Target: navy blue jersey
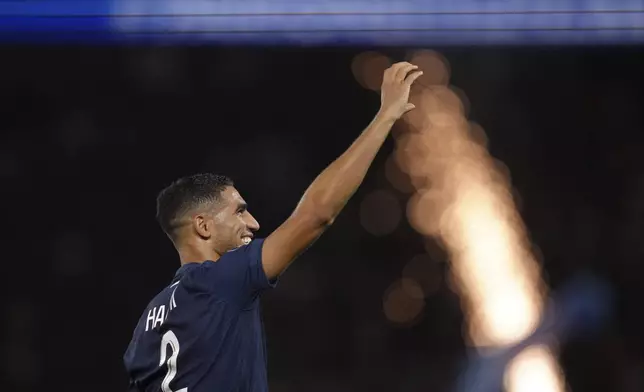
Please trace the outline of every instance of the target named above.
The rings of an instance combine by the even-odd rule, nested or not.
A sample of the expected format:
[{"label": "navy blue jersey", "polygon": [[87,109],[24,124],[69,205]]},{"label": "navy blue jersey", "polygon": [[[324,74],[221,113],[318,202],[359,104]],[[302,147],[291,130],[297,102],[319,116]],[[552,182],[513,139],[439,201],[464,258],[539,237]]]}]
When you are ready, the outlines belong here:
[{"label": "navy blue jersey", "polygon": [[130,378],[130,390],[146,392],[264,392],[268,390],[264,333],[260,313],[259,295],[263,290],[274,286],[275,282],[268,281],[262,267],[261,254],[263,240],[255,240],[248,245],[226,253],[217,262],[192,263],[183,265],[177,272],[171,284],[160,292],[149,304],[138,322],[129,346],[124,356],[124,363]]}]

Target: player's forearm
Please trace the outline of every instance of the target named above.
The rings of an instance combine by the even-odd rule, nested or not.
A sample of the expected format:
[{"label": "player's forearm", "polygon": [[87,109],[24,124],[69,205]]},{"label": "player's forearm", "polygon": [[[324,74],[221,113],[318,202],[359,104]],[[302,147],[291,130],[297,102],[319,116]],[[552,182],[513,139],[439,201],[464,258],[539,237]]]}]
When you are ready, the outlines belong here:
[{"label": "player's forearm", "polygon": [[381,110],[371,123],[345,152],[326,168],[309,187],[292,215],[265,239],[262,249],[262,266],[267,277],[272,279],[280,275],[296,257],[315,241],[334,220],[362,182],[377,153],[390,131],[395,121],[407,112],[414,109],[414,105],[408,102],[411,84],[423,73],[417,70],[417,66],[404,62],[393,65],[384,72],[381,90]]},{"label": "player's forearm", "polygon": [[362,182],[377,153],[386,139],[397,117],[381,111],[347,150],[324,170],[314,181],[306,191],[297,209],[301,213],[309,213],[320,218],[322,222],[329,224],[335,219]]}]

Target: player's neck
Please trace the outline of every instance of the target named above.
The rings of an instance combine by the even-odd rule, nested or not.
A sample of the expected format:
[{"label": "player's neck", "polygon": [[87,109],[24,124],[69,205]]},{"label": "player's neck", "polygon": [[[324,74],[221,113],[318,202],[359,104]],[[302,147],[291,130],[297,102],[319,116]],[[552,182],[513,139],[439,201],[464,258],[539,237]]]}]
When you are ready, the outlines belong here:
[{"label": "player's neck", "polygon": [[209,260],[212,261],[217,261],[221,256],[215,251],[211,249],[206,249],[196,246],[182,246],[178,251],[180,257],[180,261],[181,265],[192,263],[202,263]]}]

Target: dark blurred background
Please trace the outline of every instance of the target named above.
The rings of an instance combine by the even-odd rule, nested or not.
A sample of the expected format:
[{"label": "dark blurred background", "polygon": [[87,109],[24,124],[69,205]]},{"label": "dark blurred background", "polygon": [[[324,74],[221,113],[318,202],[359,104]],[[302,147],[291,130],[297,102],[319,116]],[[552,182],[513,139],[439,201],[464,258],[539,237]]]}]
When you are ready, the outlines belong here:
[{"label": "dark blurred background", "polygon": [[[351,60],[365,48],[124,47],[5,46],[0,49],[0,174],[5,211],[2,346],[3,391],[124,391],[127,380],[121,359],[135,325],[147,302],[171,280],[180,260],[154,219],[156,192],[179,176],[206,170],[232,176],[266,235],[288,216],[311,180],[355,139],[377,111],[380,97],[357,84],[351,72]],[[470,98],[469,118],[485,127],[491,154],[509,167],[523,217],[535,244],[541,250],[545,281],[555,290],[583,270],[607,279],[616,291],[615,309],[608,323],[594,336],[574,336],[560,346],[560,356],[570,391],[644,391],[644,321],[641,304],[644,297],[644,53],[641,47],[585,47],[436,47],[451,64],[451,82]],[[331,229],[285,273],[277,289],[264,296],[264,317],[268,339],[269,377],[272,391],[451,391],[465,363],[464,322],[459,300],[448,283],[449,266],[439,252],[432,252],[434,290],[425,301],[421,317],[411,324],[397,325],[383,314],[383,294],[414,256],[425,253],[426,243],[408,224],[404,213],[409,195],[392,188],[385,175],[385,164],[394,144],[388,140],[363,185]],[[394,217],[389,229],[371,234],[368,229],[370,209],[386,208]],[[388,48],[380,51],[396,60],[404,59],[408,50]]]}]

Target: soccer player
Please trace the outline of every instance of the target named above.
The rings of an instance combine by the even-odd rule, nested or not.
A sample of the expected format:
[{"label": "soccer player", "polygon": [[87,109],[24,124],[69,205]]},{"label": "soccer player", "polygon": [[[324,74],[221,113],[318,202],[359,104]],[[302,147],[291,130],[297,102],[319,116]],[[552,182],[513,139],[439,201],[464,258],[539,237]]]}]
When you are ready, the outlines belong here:
[{"label": "soccer player", "polygon": [[265,239],[253,239],[253,233],[259,229],[259,224],[250,213],[244,200],[227,177],[209,174],[199,174],[179,179],[160,192],[157,201],[157,217],[162,228],[174,244],[179,254],[181,265],[171,283],[152,299],[139,320],[123,359],[130,379],[130,391],[147,392],[263,392],[268,390],[264,334],[260,313],[259,298],[263,291],[275,286],[277,279],[295,258],[313,243],[332,223],[364,178],[373,160],[396,120],[415,106],[408,102],[411,84],[423,73],[413,64],[402,62],[393,65],[385,71],[381,88],[381,108],[371,123],[345,152],[325,169],[312,183],[290,217]]}]

